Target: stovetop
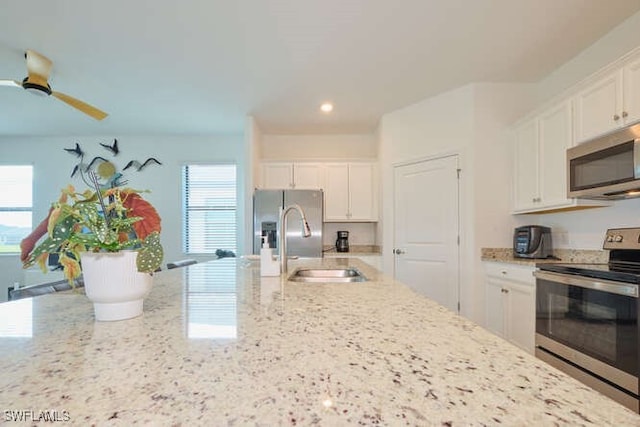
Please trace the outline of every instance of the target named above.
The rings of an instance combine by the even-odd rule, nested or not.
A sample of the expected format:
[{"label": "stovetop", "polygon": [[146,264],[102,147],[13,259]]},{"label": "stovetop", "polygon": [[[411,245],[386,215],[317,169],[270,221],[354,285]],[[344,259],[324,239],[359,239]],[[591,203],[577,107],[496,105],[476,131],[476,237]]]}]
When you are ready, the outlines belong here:
[{"label": "stovetop", "polygon": [[634,228],[622,228],[608,229],[603,242],[603,249],[609,250],[609,263],[574,264],[554,263],[542,263],[536,266],[541,270],[553,272],[627,283],[640,284],[640,227]]}]

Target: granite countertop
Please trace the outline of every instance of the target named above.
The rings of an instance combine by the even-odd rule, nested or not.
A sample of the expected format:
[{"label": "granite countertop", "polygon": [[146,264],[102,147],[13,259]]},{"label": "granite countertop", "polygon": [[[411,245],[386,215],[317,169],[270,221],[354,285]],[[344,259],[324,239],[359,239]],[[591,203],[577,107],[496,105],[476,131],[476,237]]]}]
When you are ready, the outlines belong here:
[{"label": "granite countertop", "polygon": [[355,258],[303,259],[289,261],[290,270],[300,265],[356,266],[371,280],[367,282],[346,284],[309,284],[289,282],[280,278],[260,278],[257,263],[228,258],[158,273],[142,317],[118,322],[94,322],[91,303],[80,293],[60,293],[0,304],[0,384],[3,418],[10,411],[57,411],[76,425],[345,425],[640,425],[640,416],[576,381],[471,322],[451,312]]},{"label": "granite countertop", "polygon": [[554,258],[540,259],[536,259],[518,258],[514,257],[512,248],[481,248],[481,261],[502,262],[523,265],[529,265],[533,266],[537,264],[548,263],[607,263],[609,251],[603,250],[581,250],[557,249],[553,251]]},{"label": "granite countertop", "polygon": [[381,248],[376,245],[349,245],[349,252],[337,252],[335,245],[324,245],[323,248],[323,255],[326,256],[355,255],[356,256],[381,256]]}]

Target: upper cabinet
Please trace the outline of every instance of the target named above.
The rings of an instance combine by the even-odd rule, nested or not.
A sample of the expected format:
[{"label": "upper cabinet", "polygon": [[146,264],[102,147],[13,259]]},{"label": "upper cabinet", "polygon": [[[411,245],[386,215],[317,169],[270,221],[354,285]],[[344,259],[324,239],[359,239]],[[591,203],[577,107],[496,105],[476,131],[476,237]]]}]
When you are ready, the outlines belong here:
[{"label": "upper cabinet", "polygon": [[293,163],[262,163],[262,172],[261,189],[287,189],[292,188],[293,182]]},{"label": "upper cabinet", "polygon": [[377,194],[377,176],[375,163],[337,163],[325,165],[326,171],[325,204],[325,222],[374,222],[378,220]]},{"label": "upper cabinet", "polygon": [[627,62],[621,67],[612,71],[589,85],[575,96],[575,103],[576,113],[575,120],[576,142],[580,143],[611,131],[631,124],[640,121],[640,57],[636,57]]},{"label": "upper cabinet", "polygon": [[378,192],[377,169],[376,163],[369,162],[313,163],[311,162],[263,162],[261,166],[262,178],[260,189],[322,189],[324,193],[324,222],[378,222]]},{"label": "upper cabinet", "polygon": [[540,168],[539,184],[540,188],[539,201],[549,207],[560,206],[571,206],[576,204],[576,199],[567,199],[567,174],[566,151],[572,144],[572,122],[571,118],[572,110],[570,101],[566,101],[542,113],[538,118],[539,148],[541,161]]},{"label": "upper cabinet", "polygon": [[577,199],[567,199],[567,190],[566,151],[572,144],[572,112],[571,101],[567,100],[549,108],[533,118],[523,123],[515,129],[514,164],[514,213],[527,213],[569,208],[581,205],[602,205],[602,202],[585,201]]},{"label": "upper cabinet", "polygon": [[625,123],[630,124],[640,121],[640,56],[633,61],[630,61],[623,69],[624,92],[625,108],[622,115]]},{"label": "upper cabinet", "polygon": [[265,163],[262,164],[262,184],[261,188],[266,189],[322,189],[324,186],[324,169],[322,164],[316,163]]},{"label": "upper cabinet", "polygon": [[539,185],[539,163],[538,120],[532,120],[515,129],[514,162],[514,211],[518,212],[536,209],[538,201]]}]

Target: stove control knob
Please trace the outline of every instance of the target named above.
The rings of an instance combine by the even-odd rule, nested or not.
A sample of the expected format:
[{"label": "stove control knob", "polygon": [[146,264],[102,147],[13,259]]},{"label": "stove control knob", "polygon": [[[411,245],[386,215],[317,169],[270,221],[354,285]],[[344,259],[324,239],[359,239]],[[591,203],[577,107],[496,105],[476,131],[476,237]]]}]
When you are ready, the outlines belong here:
[{"label": "stove control knob", "polygon": [[617,242],[622,242],[623,240],[623,236],[621,235],[615,235],[614,237],[614,241]]},{"label": "stove control knob", "polygon": [[607,235],[606,237],[606,241],[609,242],[613,242],[613,236],[611,235]]}]

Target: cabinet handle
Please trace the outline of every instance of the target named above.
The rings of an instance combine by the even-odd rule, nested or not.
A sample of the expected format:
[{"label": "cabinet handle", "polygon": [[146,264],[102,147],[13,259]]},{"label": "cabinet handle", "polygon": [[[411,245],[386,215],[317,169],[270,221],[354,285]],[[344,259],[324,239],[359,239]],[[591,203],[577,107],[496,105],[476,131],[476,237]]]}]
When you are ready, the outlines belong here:
[{"label": "cabinet handle", "polygon": [[625,118],[628,116],[628,113],[625,111],[622,112],[622,117]]},{"label": "cabinet handle", "polygon": [[620,116],[616,114],[613,115],[613,120],[616,121],[618,121],[620,118]]},{"label": "cabinet handle", "polygon": [[507,271],[503,271],[505,270],[501,271],[501,274],[506,275],[507,273]]}]

